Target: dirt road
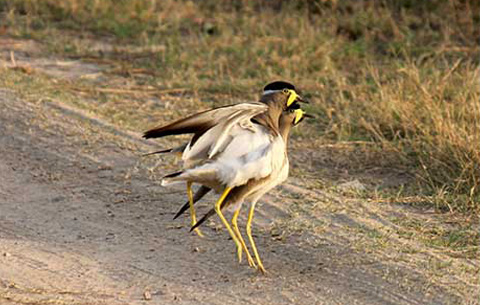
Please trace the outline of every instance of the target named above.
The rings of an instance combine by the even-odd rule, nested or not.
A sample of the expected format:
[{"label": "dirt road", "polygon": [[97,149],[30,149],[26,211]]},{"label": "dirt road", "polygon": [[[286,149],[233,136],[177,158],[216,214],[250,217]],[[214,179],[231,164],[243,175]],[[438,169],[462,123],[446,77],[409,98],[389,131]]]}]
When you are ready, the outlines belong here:
[{"label": "dirt road", "polygon": [[[182,189],[168,189],[160,187],[152,172],[152,159],[145,161],[140,154],[158,147],[141,139],[140,134],[124,131],[57,100],[46,103],[26,101],[8,87],[0,89],[0,304],[330,304],[460,304],[462,300],[433,281],[424,273],[414,265],[402,264],[394,259],[384,259],[356,247],[355,239],[363,238],[347,228],[365,225],[354,215],[340,212],[323,214],[321,209],[298,217],[313,230],[303,230],[284,235],[276,234],[272,226],[290,217],[290,207],[302,203],[308,209],[327,200],[339,206],[350,204],[321,191],[307,190],[294,178],[266,198],[257,215],[254,228],[257,244],[269,273],[265,277],[236,262],[234,245],[217,219],[204,228],[205,239],[188,233],[189,221],[186,217],[173,222],[172,217],[186,198]],[[359,214],[388,228],[395,226],[380,215],[379,207],[355,202]],[[409,213],[401,207],[385,207],[387,213]],[[210,207],[205,205],[200,208],[200,214]],[[154,170],[162,173],[162,166]],[[470,303],[476,302],[472,295]]]},{"label": "dirt road", "polygon": [[[0,201],[0,233],[1,241],[0,276],[3,286],[0,303],[47,303],[50,299],[63,304],[130,304],[141,303],[145,292],[151,293],[152,303],[207,304],[440,304],[449,299],[442,295],[424,295],[414,284],[403,288],[401,274],[407,270],[390,270],[399,276],[384,278],[375,272],[390,266],[370,260],[367,255],[358,255],[342,245],[328,242],[318,249],[301,244],[302,236],[283,242],[276,241],[263,233],[257,233],[257,240],[270,273],[265,277],[235,262],[234,247],[224,231],[206,230],[207,238],[201,239],[188,233],[188,219],[172,222],[172,215],[184,200],[183,194],[159,187],[147,178],[145,173],[135,168],[139,158],[138,154],[121,147],[113,140],[121,135],[114,135],[97,125],[93,139],[85,135],[78,117],[73,117],[52,107],[25,103],[3,88],[0,92],[0,118],[2,125],[0,132]],[[95,142],[93,149],[89,147],[90,141]]]}]

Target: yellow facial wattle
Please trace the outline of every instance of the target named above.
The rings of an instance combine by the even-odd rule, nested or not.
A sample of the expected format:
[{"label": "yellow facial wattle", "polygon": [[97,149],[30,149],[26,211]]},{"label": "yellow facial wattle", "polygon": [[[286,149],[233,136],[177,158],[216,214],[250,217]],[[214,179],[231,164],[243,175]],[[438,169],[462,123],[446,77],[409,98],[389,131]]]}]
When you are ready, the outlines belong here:
[{"label": "yellow facial wattle", "polygon": [[286,94],[288,94],[287,104],[287,108],[288,107],[295,102],[298,97],[298,95],[294,90],[290,89],[285,89],[282,91]]}]

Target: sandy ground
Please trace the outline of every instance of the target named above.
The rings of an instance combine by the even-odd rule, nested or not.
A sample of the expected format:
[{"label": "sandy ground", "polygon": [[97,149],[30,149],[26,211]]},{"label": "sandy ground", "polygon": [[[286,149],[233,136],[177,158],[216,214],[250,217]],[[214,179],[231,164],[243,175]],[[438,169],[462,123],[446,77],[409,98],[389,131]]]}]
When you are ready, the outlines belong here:
[{"label": "sandy ground", "polygon": [[[263,276],[236,261],[234,245],[216,219],[204,228],[205,238],[200,238],[188,232],[189,222],[187,217],[175,221],[171,219],[185,199],[184,190],[159,187],[140,157],[140,152],[156,149],[154,144],[141,140],[140,133],[125,132],[103,121],[57,101],[50,103],[32,103],[21,98],[9,88],[0,89],[0,304],[393,304],[459,304],[465,301],[429,279],[423,271],[394,260],[383,259],[355,247],[353,232],[344,229],[359,220],[348,213],[310,214],[309,225],[316,227],[315,219],[322,217],[322,229],[277,236],[271,229],[272,225],[289,217],[289,208],[301,201],[311,206],[328,201],[340,206],[349,204],[322,191],[307,190],[294,178],[266,198],[256,217],[254,232],[268,274]],[[379,215],[386,213],[407,213],[402,207],[372,207],[360,201],[358,211],[387,227],[394,226]],[[475,295],[471,297],[469,303],[475,304]],[[204,205],[200,213],[209,207]]]}]

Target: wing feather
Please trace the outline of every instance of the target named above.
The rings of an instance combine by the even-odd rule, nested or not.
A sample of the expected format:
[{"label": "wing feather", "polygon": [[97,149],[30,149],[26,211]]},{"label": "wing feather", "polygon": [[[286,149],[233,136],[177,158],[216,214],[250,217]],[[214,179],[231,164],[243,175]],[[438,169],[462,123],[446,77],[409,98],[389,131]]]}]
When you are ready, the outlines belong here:
[{"label": "wing feather", "polygon": [[224,149],[234,137],[236,137],[238,132],[251,131],[248,133],[252,133],[254,124],[250,120],[257,115],[268,110],[268,109],[264,104],[258,105],[258,104],[254,107],[250,107],[231,112],[229,116],[224,117],[222,121],[213,126],[199,137],[195,142],[191,141],[184,151],[182,158],[185,163],[184,165],[187,169],[200,162],[212,159]]},{"label": "wing feather", "polygon": [[161,127],[153,129],[145,133],[145,137],[159,137],[172,134],[191,133],[195,134],[194,138],[190,141],[183,152],[184,170],[180,173],[164,177],[162,185],[183,181],[194,181],[210,188],[216,189],[226,185],[231,187],[241,185],[252,179],[262,179],[276,171],[278,157],[283,158],[285,147],[284,141],[278,133],[263,124],[251,122],[253,118],[268,111],[268,106],[262,103],[244,103],[226,107],[218,108],[200,113]]},{"label": "wing feather", "polygon": [[214,126],[227,117],[239,111],[251,111],[257,114],[265,111],[269,108],[265,104],[259,103],[242,103],[240,104],[232,105],[216,108],[198,113],[166,125],[159,126],[145,132],[143,136],[145,138],[157,138],[170,135],[187,134],[193,133],[197,138],[202,134]]}]

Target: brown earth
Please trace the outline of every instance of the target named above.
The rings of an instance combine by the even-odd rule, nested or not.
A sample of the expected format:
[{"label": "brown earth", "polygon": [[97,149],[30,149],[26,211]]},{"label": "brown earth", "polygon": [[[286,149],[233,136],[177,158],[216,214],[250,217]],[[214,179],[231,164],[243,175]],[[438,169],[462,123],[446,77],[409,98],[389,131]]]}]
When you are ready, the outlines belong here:
[{"label": "brown earth", "polygon": [[[171,170],[164,167],[171,158],[145,160],[140,154],[159,147],[141,139],[140,131],[127,131],[96,116],[55,99],[45,103],[27,98],[13,88],[0,88],[0,241],[0,304],[324,304],[478,304],[478,285],[458,269],[478,270],[478,260],[452,257],[425,247],[414,238],[406,239],[399,233],[402,226],[391,219],[414,219],[427,222],[434,217],[433,212],[406,206],[345,199],[336,193],[315,186],[314,178],[294,177],[266,197],[256,215],[254,231],[268,274],[263,276],[236,261],[234,245],[216,218],[204,228],[205,239],[189,233],[188,216],[173,222],[172,217],[186,198],[183,189],[161,188],[156,177]],[[51,65],[40,65],[41,55],[31,52],[27,63],[38,73],[48,74],[55,79],[102,72],[100,68],[75,62],[61,65],[50,57]],[[291,153],[294,161],[307,158],[294,143]],[[445,262],[453,271],[435,271],[436,262]],[[4,73],[11,68],[8,53],[3,52]],[[207,210],[214,197],[210,196],[204,205],[199,207],[200,215]]]}]

